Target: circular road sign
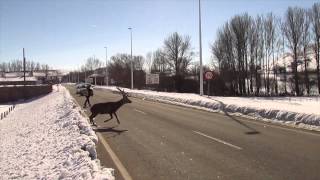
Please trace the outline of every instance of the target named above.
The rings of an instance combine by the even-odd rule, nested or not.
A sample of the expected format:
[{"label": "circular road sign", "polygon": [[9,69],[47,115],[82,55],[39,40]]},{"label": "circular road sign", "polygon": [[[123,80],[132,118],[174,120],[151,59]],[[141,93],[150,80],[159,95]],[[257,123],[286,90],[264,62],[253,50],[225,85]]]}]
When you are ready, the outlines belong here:
[{"label": "circular road sign", "polygon": [[209,80],[213,79],[214,75],[212,71],[209,71],[205,72],[205,79],[207,80]]}]

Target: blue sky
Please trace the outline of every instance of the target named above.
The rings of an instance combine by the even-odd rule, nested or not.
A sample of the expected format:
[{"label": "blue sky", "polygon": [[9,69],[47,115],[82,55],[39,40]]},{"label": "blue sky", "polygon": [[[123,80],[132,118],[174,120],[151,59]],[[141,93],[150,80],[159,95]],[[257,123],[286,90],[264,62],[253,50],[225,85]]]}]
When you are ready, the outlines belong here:
[{"label": "blue sky", "polygon": [[[133,27],[133,55],[144,55],[148,52],[163,46],[163,40],[170,34],[174,32],[191,36],[192,46],[196,52],[199,48],[198,31],[198,0],[0,0],[0,61],[9,61],[15,59],[21,59],[23,46],[26,50],[26,59],[48,64],[53,68],[74,70],[80,67],[88,57],[93,56],[105,61],[105,46],[108,46],[108,57],[119,53],[130,53],[130,34],[128,27]],[[209,65],[211,54],[209,44],[214,41],[217,29],[233,16],[246,12],[253,16],[270,12],[283,16],[288,6],[311,7],[315,0],[216,0],[202,0],[202,30],[203,58],[205,63]],[[193,59],[198,61],[198,56]]]}]

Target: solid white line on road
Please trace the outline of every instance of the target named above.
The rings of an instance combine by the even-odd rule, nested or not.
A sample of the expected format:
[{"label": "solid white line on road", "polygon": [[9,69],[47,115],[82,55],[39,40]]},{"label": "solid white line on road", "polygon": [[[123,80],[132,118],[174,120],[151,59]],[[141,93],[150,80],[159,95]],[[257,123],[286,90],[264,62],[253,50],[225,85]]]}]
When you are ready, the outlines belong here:
[{"label": "solid white line on road", "polygon": [[107,143],[103,137],[100,133],[97,133],[97,135],[99,139],[109,154],[111,158],[119,170],[121,175],[123,176],[124,180],[132,180],[132,178],[124,166],[116,155],[112,150],[108,143]]},{"label": "solid white line on road", "polygon": [[238,146],[232,144],[222,140],[215,138],[205,134],[198,131],[192,131],[195,133],[208,138],[220,143],[224,144],[230,147],[234,148],[238,150],[242,150],[242,148]]},{"label": "solid white line on road", "polygon": [[140,113],[141,113],[145,115],[148,114],[140,110],[136,109],[133,110]]}]

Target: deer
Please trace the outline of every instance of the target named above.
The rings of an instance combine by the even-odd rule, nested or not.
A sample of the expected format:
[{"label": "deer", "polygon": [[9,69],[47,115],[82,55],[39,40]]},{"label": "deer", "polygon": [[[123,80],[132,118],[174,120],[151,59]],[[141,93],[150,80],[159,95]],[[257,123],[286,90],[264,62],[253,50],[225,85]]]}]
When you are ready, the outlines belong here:
[{"label": "deer", "polygon": [[106,122],[110,120],[113,119],[113,114],[114,114],[117,120],[118,124],[120,124],[120,122],[118,118],[116,113],[119,108],[125,104],[129,103],[133,103],[132,102],[128,97],[128,94],[119,88],[117,86],[117,88],[122,95],[122,99],[119,99],[121,100],[115,102],[111,102],[99,103],[95,104],[90,108],[91,114],[89,118],[91,123],[94,125],[96,125],[93,120],[98,114],[109,114],[110,116],[111,117],[103,122]]}]

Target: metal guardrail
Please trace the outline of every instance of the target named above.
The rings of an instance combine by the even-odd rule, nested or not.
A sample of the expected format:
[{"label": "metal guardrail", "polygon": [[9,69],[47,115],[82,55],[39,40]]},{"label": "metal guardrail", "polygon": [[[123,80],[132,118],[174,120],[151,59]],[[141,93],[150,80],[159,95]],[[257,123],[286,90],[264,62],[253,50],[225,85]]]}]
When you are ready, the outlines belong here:
[{"label": "metal guardrail", "polygon": [[1,120],[8,116],[9,113],[15,109],[15,105],[13,105],[9,107],[8,110],[7,110],[3,112],[1,112],[1,116],[0,120]]}]

